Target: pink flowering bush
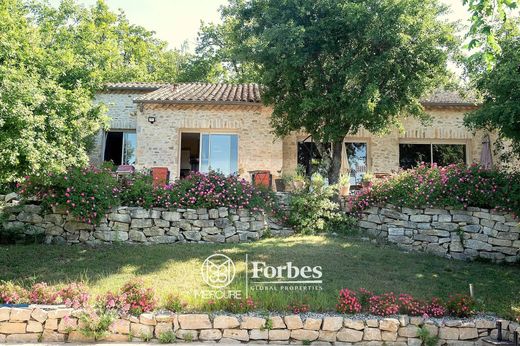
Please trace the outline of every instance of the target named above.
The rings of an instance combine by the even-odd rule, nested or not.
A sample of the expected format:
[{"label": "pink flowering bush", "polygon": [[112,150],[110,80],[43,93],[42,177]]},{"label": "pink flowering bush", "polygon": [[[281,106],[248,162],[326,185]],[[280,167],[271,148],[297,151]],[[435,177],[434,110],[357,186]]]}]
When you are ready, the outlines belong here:
[{"label": "pink flowering bush", "polygon": [[393,292],[385,293],[380,295],[376,295],[372,296],[369,300],[369,313],[380,316],[386,316],[393,315],[398,313],[400,308],[396,297]]},{"label": "pink flowering bush", "polygon": [[86,288],[81,284],[75,283],[71,283],[64,287],[56,293],[60,301],[68,307],[71,307],[75,309],[88,306],[89,299],[89,295],[86,290]]},{"label": "pink flowering bush", "polygon": [[122,313],[129,313],[133,315],[138,315],[144,312],[153,311],[157,305],[157,301],[153,289],[144,287],[144,282],[140,279],[132,279],[123,286],[120,292],[116,294],[109,292],[104,296],[98,298],[98,306],[103,310],[116,310]]},{"label": "pink flowering bush", "polygon": [[288,311],[290,311],[294,314],[301,314],[306,313],[310,311],[310,305],[305,303],[296,302],[292,302],[292,303],[288,305]]},{"label": "pink flowering bush", "polygon": [[22,287],[15,284],[11,282],[0,282],[0,304],[19,304],[28,303],[28,292]]},{"label": "pink flowering bush", "polygon": [[400,294],[398,298],[399,308],[399,313],[414,316],[420,316],[424,314],[424,307],[425,309],[424,303],[418,300],[409,294]]},{"label": "pink flowering bush", "polygon": [[477,165],[472,165],[468,167],[464,165],[451,165],[444,167],[435,165],[431,166],[422,164],[417,168],[405,171],[389,178],[375,183],[371,189],[365,189],[359,194],[350,197],[349,202],[354,213],[359,212],[370,206],[388,203],[404,207],[417,208],[424,206],[433,207],[442,207],[449,206],[457,208],[478,207],[508,211],[516,214],[520,214],[520,174],[483,169]]},{"label": "pink flowering bush", "polygon": [[449,298],[446,304],[446,308],[451,315],[459,317],[468,317],[474,314],[476,308],[476,304],[475,300],[471,297],[467,295],[460,294],[456,294],[449,297]]},{"label": "pink flowering bush", "polygon": [[47,283],[41,282],[42,283],[37,283],[32,286],[28,293],[28,297],[31,304],[54,304],[58,299],[58,290],[54,287],[48,285]]},{"label": "pink flowering bush", "polygon": [[447,310],[445,305],[439,298],[433,297],[430,302],[425,305],[423,309],[423,315],[426,317],[436,317],[436,318],[444,316],[447,314]]},{"label": "pink flowering bush", "polygon": [[65,172],[60,174],[50,174],[46,176],[31,176],[26,177],[25,181],[19,185],[19,193],[26,197],[38,197],[42,202],[43,207],[49,210],[53,208],[63,208],[67,214],[71,214],[79,221],[87,223],[97,223],[101,220],[111,207],[117,205],[119,200],[118,198],[119,188],[117,180],[109,170],[90,167],[88,168],[71,168]]},{"label": "pink flowering bush", "polygon": [[349,288],[345,288],[340,290],[339,295],[338,302],[336,306],[336,310],[341,313],[358,313],[362,311],[362,305],[355,292],[348,289]]}]

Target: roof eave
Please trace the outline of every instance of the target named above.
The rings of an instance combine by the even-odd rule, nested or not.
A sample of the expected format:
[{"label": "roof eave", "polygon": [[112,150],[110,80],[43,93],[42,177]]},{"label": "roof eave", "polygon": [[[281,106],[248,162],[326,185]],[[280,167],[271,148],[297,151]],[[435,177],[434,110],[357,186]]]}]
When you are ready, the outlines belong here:
[{"label": "roof eave", "polygon": [[422,105],[426,107],[476,107],[474,108],[479,107],[479,104],[475,103],[465,102],[421,102]]},{"label": "roof eave", "polygon": [[134,99],[133,101],[134,103],[151,104],[182,104],[205,105],[236,105],[257,106],[261,106],[262,104],[261,102],[251,101],[204,101],[188,100],[184,101],[174,100],[144,100]]}]

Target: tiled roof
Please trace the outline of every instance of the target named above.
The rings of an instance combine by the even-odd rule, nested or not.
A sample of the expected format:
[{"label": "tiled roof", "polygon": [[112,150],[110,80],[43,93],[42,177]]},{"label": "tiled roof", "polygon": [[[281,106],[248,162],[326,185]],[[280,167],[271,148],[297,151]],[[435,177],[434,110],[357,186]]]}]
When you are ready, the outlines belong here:
[{"label": "tiled roof", "polygon": [[153,91],[165,86],[172,85],[168,83],[154,82],[120,82],[118,83],[107,83],[105,86],[107,90],[130,90],[149,91]]},{"label": "tiled roof", "polygon": [[[112,83],[106,84],[106,90],[129,90],[150,91],[134,100],[138,103],[231,103],[242,104],[246,103],[255,104],[261,102],[261,95],[259,85],[254,83],[232,84],[220,83],[216,84],[208,83],[180,83],[176,84],[153,82],[124,82],[120,83]],[[477,100],[471,93],[467,95],[463,96],[458,92],[439,89],[421,100],[425,106],[473,106],[478,104]]]},{"label": "tiled roof", "polygon": [[261,102],[259,85],[254,83],[234,84],[224,84],[220,83],[216,84],[206,83],[182,83],[165,86],[157,90],[138,97],[134,101],[140,103],[237,103],[241,104],[246,103],[256,104]]},{"label": "tiled roof", "polygon": [[470,93],[467,95],[462,96],[458,91],[453,91],[438,89],[428,96],[422,99],[421,102],[425,105],[442,105],[451,106],[449,105],[458,106],[456,105],[463,106],[477,105],[478,103],[474,95]]}]

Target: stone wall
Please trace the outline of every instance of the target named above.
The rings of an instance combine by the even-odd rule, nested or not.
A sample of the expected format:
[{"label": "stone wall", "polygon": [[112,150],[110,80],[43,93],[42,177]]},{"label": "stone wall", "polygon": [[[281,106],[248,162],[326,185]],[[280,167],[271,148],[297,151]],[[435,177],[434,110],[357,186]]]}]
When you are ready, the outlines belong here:
[{"label": "stone wall", "polygon": [[365,210],[362,217],[358,223],[359,227],[366,230],[370,235],[386,239],[404,249],[411,250],[424,251],[449,258],[473,260],[478,257],[492,260],[496,262],[517,262],[520,258],[520,231],[519,222],[509,214],[502,212],[497,212],[479,208],[467,208],[467,210],[420,208],[420,209],[399,208],[390,205],[383,207],[373,207]]},{"label": "stone wall", "polygon": [[103,243],[120,242],[158,244],[165,243],[188,242],[236,243],[259,239],[269,227],[271,235],[291,235],[292,231],[276,224],[261,213],[252,213],[248,210],[242,209],[237,210],[222,207],[217,209],[177,209],[171,210],[156,208],[149,210],[137,207],[116,207],[96,226],[75,221],[73,217],[57,210],[53,213],[44,213],[39,205],[28,205],[11,206],[4,211],[8,214],[7,220],[3,225],[6,230],[20,229],[29,235],[42,234],[46,243],[85,243],[94,245]]},{"label": "stone wall", "polygon": [[[420,317],[397,316],[393,318],[381,318],[370,316],[328,316],[319,314],[299,315],[278,315],[266,317],[247,315],[176,314],[168,312],[160,313],[145,313],[138,316],[123,316],[113,322],[104,341],[115,342],[140,341],[156,341],[162,334],[188,341],[217,342],[224,344],[247,342],[283,344],[306,343],[310,342],[322,345],[348,345],[353,344],[377,346],[381,345],[404,346],[418,346],[422,344],[418,336],[419,328],[423,327],[428,330],[430,335],[440,337],[439,345],[464,346],[473,346],[480,345],[480,338],[497,336],[496,322],[492,319],[467,319],[463,320],[441,319],[426,320]],[[83,311],[63,308],[46,310],[40,307],[18,308],[5,308],[0,308],[0,342],[68,342],[77,343],[95,341],[81,334],[82,323],[79,318]],[[520,331],[519,323],[502,321],[502,333],[505,339],[511,340],[514,331]]]}]

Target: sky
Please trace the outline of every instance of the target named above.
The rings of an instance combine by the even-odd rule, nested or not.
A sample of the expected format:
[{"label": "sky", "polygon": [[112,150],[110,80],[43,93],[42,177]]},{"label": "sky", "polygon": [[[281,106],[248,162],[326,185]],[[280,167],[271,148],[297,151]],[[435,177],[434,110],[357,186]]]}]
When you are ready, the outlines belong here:
[{"label": "sky", "polygon": [[[140,25],[149,30],[155,31],[158,38],[168,42],[170,48],[180,48],[184,42],[188,42],[189,50],[194,50],[198,31],[201,21],[208,22],[220,22],[220,16],[218,11],[219,7],[227,3],[227,0],[106,0],[106,4],[113,10],[123,9],[131,23]],[[448,5],[453,9],[449,19],[467,21],[470,16],[462,4],[462,0],[441,0],[442,3]],[[81,4],[88,6],[95,4],[96,0],[75,0]],[[55,5],[59,4],[60,0],[50,0],[51,4]]]}]

